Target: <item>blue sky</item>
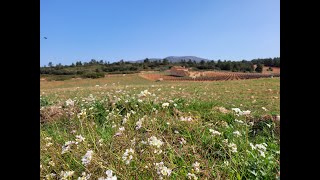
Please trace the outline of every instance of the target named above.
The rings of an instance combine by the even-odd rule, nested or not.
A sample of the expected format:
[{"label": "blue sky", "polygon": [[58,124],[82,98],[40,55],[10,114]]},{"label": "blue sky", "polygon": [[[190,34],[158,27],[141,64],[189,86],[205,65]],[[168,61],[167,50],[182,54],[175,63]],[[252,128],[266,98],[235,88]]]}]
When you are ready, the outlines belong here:
[{"label": "blue sky", "polygon": [[40,65],[47,65],[50,61],[54,63],[70,64],[78,60],[85,61],[92,59],[114,62],[122,59],[127,60],[138,60],[146,58],[163,58],[169,56],[196,56],[216,60],[221,59],[236,60],[271,57],[280,57],[280,0],[158,0],[40,0],[40,35],[49,39],[40,38]]}]

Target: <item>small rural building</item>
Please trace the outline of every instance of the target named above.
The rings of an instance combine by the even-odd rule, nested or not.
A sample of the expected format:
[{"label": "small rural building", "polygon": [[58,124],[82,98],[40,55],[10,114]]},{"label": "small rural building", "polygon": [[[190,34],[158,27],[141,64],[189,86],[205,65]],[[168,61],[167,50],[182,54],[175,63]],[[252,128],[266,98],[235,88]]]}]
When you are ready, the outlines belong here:
[{"label": "small rural building", "polygon": [[190,74],[189,69],[184,67],[185,66],[173,66],[172,68],[171,66],[170,73],[171,75],[176,76],[184,77],[185,76],[189,76]]}]

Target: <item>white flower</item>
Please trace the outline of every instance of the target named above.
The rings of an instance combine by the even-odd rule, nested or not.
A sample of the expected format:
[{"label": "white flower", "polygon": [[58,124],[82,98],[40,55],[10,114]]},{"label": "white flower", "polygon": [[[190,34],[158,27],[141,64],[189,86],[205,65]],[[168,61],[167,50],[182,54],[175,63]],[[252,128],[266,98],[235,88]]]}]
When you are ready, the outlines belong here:
[{"label": "white flower", "polygon": [[100,147],[101,146],[103,145],[102,142],[103,144],[103,139],[100,139],[98,142]]},{"label": "white flower", "polygon": [[242,124],[245,123],[243,121],[235,119],[235,122]]},{"label": "white flower", "polygon": [[139,100],[137,101],[141,103],[143,101],[141,99],[137,99]]},{"label": "white flower", "polygon": [[242,115],[248,115],[252,112],[248,110],[244,111],[243,110]]},{"label": "white flower", "polygon": [[228,146],[230,149],[231,147],[231,152],[237,153],[235,152],[237,152],[237,148],[236,144],[232,143],[231,142]]},{"label": "white flower", "polygon": [[85,138],[80,135],[77,135],[76,138],[76,144],[77,144],[85,140]]},{"label": "white flower", "polygon": [[48,164],[53,167],[55,166],[55,163],[52,161],[51,160]]},{"label": "white flower", "polygon": [[50,137],[46,137],[45,140],[47,141],[51,141],[53,139]]},{"label": "white flower", "polygon": [[147,144],[147,142],[145,141],[141,141],[142,144]]},{"label": "white flower", "polygon": [[187,176],[187,178],[193,180],[191,179],[197,180],[198,179],[196,175],[192,173],[188,173]]},{"label": "white flower", "polygon": [[228,161],[224,161],[224,163],[227,167],[229,164],[229,162]]},{"label": "white flower", "polygon": [[86,174],[86,172],[83,172],[82,175],[82,177],[78,177],[78,179],[76,180],[89,180],[91,175],[92,174]]},{"label": "white flower", "polygon": [[136,130],[140,129],[142,126],[142,124],[144,120],[144,118],[140,118],[142,119],[138,119],[140,120],[136,122]]},{"label": "white flower", "polygon": [[250,144],[250,148],[251,146],[252,150],[255,150],[256,148],[251,142]]},{"label": "white flower", "polygon": [[265,111],[269,111],[264,107],[261,108]]},{"label": "white flower", "polygon": [[266,143],[265,145],[263,144],[256,144],[255,147],[261,150],[266,151],[266,146],[265,148]]},{"label": "white flower", "polygon": [[160,149],[155,149],[154,152],[156,154],[161,154],[162,152],[162,150]]},{"label": "white flower", "polygon": [[150,145],[155,146],[158,148],[160,148],[163,144],[163,142],[155,137],[156,136],[151,136],[153,137],[148,138],[148,141]]},{"label": "white flower", "polygon": [[62,150],[61,154],[63,154],[68,151],[70,150],[70,146],[76,142],[74,141],[68,141],[65,143],[66,144],[62,146]]},{"label": "white flower", "polygon": [[180,119],[180,121],[188,121],[189,122],[193,120],[192,117],[185,117],[181,116]]},{"label": "white flower", "polygon": [[200,170],[200,163],[196,162],[192,164],[192,165],[196,172],[199,172]]},{"label": "white flower", "polygon": [[117,178],[115,174],[113,177],[113,173],[112,170],[107,170],[106,172],[107,178],[101,177],[98,178],[98,180],[117,180]]},{"label": "white flower", "polygon": [[122,158],[122,160],[126,163],[124,164],[129,164],[130,162],[133,158],[132,154],[133,156],[134,152],[134,151],[131,147],[130,149],[126,149],[126,150],[123,155]]},{"label": "white flower", "polygon": [[181,140],[179,142],[181,145],[186,144],[186,140],[183,138],[181,138]]},{"label": "white flower", "polygon": [[259,151],[261,156],[265,158],[265,153],[263,151],[259,150],[257,151]]},{"label": "white flower", "polygon": [[61,171],[60,176],[61,176],[61,180],[66,180],[70,178],[68,177],[72,177],[74,173],[74,171]]},{"label": "white flower", "polygon": [[238,108],[230,108],[234,111],[236,112],[234,113],[241,113],[242,111]]},{"label": "white flower", "polygon": [[70,99],[69,99],[65,102],[66,104],[66,106],[74,106],[74,101]]},{"label": "white flower", "polygon": [[124,127],[120,127],[119,130],[120,132],[121,130],[121,132],[125,130],[125,128]]},{"label": "white flower", "polygon": [[238,131],[234,131],[233,134],[239,137],[240,135],[241,137],[241,133]]},{"label": "white flower", "polygon": [[163,162],[159,162],[161,163],[156,163],[156,166],[157,174],[161,176],[159,177],[164,176],[170,176],[172,171],[172,170],[168,168],[165,166],[164,166]]},{"label": "white flower", "polygon": [[162,106],[164,108],[169,106],[169,103],[163,103]]},{"label": "white flower", "polygon": [[178,104],[174,104],[175,108],[177,105]]},{"label": "white flower", "polygon": [[46,144],[46,147],[50,147],[53,143],[50,142]]},{"label": "white flower", "polygon": [[175,134],[179,134],[179,131],[175,130],[174,131]]},{"label": "white flower", "polygon": [[212,134],[213,136],[218,135],[218,136],[222,134],[221,133],[212,129],[209,129],[209,130]]},{"label": "white flower", "polygon": [[81,160],[83,165],[87,166],[90,162],[91,162],[92,158],[93,151],[92,150],[88,150],[90,151],[86,151],[88,152],[83,156]]},{"label": "white flower", "polygon": [[56,176],[56,174],[54,173],[52,173],[45,176],[47,177],[45,178],[50,179]]}]

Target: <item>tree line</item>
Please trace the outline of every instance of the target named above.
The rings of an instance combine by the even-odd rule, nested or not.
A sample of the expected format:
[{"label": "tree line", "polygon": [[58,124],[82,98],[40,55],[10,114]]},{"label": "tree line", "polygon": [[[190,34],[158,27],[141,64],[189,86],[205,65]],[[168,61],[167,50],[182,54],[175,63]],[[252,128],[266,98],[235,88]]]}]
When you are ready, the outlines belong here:
[{"label": "tree line", "polygon": [[[142,61],[144,62],[127,62],[123,60],[116,62],[111,63],[108,61],[91,59],[89,62],[85,62],[77,61],[69,65],[63,65],[60,63],[55,65],[50,61],[47,66],[40,67],[40,75],[67,75],[75,77],[98,78],[103,77],[105,73],[112,74],[123,74],[136,73],[142,71],[154,70],[155,71],[163,71],[169,69],[173,66],[184,66],[188,68],[192,68],[194,70],[220,70],[238,72],[262,72],[263,66],[280,67],[280,57],[272,58],[254,59],[250,61],[245,60],[239,61],[223,60],[213,60],[205,61],[203,60],[199,62],[193,61],[190,59],[184,59],[179,62],[171,62],[166,59],[158,60],[151,60],[147,58]],[[253,66],[256,65],[256,68]]]}]

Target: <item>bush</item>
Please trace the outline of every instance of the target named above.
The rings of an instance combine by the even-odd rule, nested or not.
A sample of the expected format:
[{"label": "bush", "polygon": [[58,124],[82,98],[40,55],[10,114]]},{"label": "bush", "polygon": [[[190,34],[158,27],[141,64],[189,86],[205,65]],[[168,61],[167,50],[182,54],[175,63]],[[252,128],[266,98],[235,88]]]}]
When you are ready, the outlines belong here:
[{"label": "bush", "polygon": [[103,77],[106,75],[104,73],[100,72],[88,72],[90,73],[86,73],[81,76],[84,78],[90,78],[94,79]]}]

